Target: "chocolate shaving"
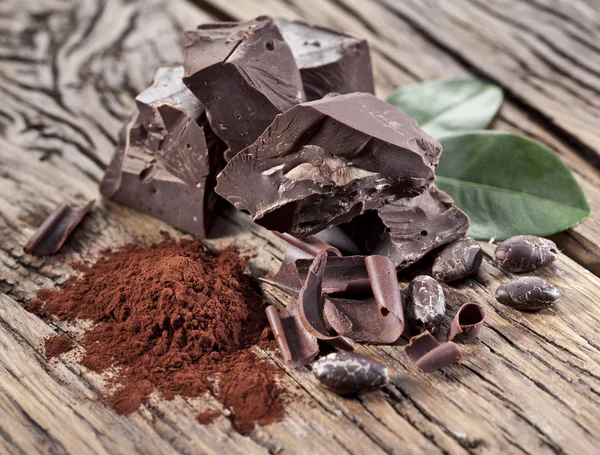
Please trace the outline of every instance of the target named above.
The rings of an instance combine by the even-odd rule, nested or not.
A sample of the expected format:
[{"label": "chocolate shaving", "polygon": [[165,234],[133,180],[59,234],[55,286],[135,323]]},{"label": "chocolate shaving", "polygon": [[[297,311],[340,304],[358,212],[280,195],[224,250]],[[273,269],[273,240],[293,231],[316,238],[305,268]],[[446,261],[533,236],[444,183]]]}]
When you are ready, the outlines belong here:
[{"label": "chocolate shaving", "polygon": [[[328,257],[323,279],[322,288],[322,292],[326,294],[333,294],[337,293],[348,294],[355,294],[370,293],[371,289],[371,285],[366,268],[364,256],[354,256],[334,257]],[[306,279],[311,262],[306,259],[297,259],[296,264],[298,274],[301,280]]]},{"label": "chocolate shaving", "polygon": [[305,329],[299,318],[298,307],[296,301],[291,301],[283,311],[278,312],[275,306],[271,305],[265,310],[269,323],[286,365],[293,368],[297,368],[308,364],[318,355],[319,349],[317,339]]},{"label": "chocolate shaving", "polygon": [[309,236],[303,239],[298,238],[286,233],[281,233],[274,231],[273,233],[293,246],[309,254],[314,257],[321,253],[322,251],[326,251],[329,254],[337,256],[341,256],[341,252],[336,248],[332,246],[320,239],[314,236]]},{"label": "chocolate shaving", "polygon": [[471,343],[475,342],[482,327],[486,316],[485,310],[477,303],[470,302],[461,306],[451,323],[449,332],[448,341],[453,341],[457,336],[459,340],[463,340],[467,343]]},{"label": "chocolate shaving", "polygon": [[84,206],[80,208],[70,206],[66,204],[62,204],[57,207],[54,212],[47,217],[24,247],[24,251],[35,256],[49,255],[58,252],[72,232],[82,220],[94,203],[93,199]]},{"label": "chocolate shaving", "polygon": [[405,352],[409,358],[415,362],[432,350],[440,345],[430,332],[426,330],[420,334],[410,338],[409,343],[405,347]]},{"label": "chocolate shaving", "polygon": [[384,315],[389,312],[396,316],[404,327],[404,317],[403,312],[402,297],[399,286],[395,267],[388,257],[374,255],[366,258],[365,263],[369,277],[373,293],[376,301]]},{"label": "chocolate shaving", "polygon": [[297,294],[302,286],[303,280],[300,279],[296,265],[296,260],[301,258],[312,261],[312,256],[296,247],[289,244],[282,263],[278,271],[270,278],[259,278],[259,280],[284,290],[295,293]]},{"label": "chocolate shaving", "polygon": [[384,316],[380,310],[380,306],[374,297],[360,300],[340,298],[325,297],[324,313],[328,322],[337,333],[358,342],[377,344],[387,344],[394,343],[401,336],[403,329],[403,322],[390,312]]},{"label": "chocolate shaving", "polygon": [[323,308],[324,304],[322,294],[322,285],[323,277],[327,261],[327,254],[324,250],[313,260],[306,279],[303,286],[300,291],[298,302],[299,306],[299,317],[306,330],[317,338],[325,341],[341,349],[352,351],[354,349],[347,340],[337,334],[327,326],[323,317]]},{"label": "chocolate shaving", "polygon": [[462,361],[462,356],[458,347],[454,342],[449,341],[440,345],[432,350],[428,352],[415,362],[416,366],[426,373],[432,372],[436,370]]}]

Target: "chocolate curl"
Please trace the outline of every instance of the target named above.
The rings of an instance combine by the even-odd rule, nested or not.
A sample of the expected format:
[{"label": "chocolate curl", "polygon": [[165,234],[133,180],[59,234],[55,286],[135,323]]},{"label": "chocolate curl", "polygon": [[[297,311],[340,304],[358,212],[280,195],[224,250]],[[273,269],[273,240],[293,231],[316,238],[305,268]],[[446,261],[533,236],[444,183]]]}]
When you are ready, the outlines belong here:
[{"label": "chocolate curl", "polygon": [[352,351],[353,349],[349,341],[332,331],[326,324],[323,318],[324,305],[322,294],[322,285],[323,277],[327,261],[327,251],[322,251],[313,261],[303,286],[300,291],[298,303],[299,303],[299,317],[306,330],[318,339],[323,340],[341,349]]},{"label": "chocolate curl", "polygon": [[265,311],[271,328],[286,365],[293,368],[298,368],[308,364],[318,355],[319,349],[317,339],[304,328],[299,318],[297,302],[290,302],[286,308],[279,313],[274,305],[267,307]]},{"label": "chocolate curl", "polygon": [[461,307],[451,323],[448,337],[448,341],[452,341],[455,337],[467,343],[475,343],[486,316],[485,310],[478,304],[473,302],[469,302],[461,306]]},{"label": "chocolate curl", "polygon": [[52,214],[50,214],[37,230],[30,240],[24,245],[24,251],[28,254],[39,256],[51,254],[58,252],[72,232],[82,220],[94,203],[93,199],[84,206],[80,208],[73,208],[65,204],[59,205]]},{"label": "chocolate curl", "polygon": [[[341,257],[331,256],[327,258],[327,265],[325,269],[322,284],[322,293],[327,294],[341,293],[348,294],[354,294],[369,293],[371,290],[371,283],[365,265],[365,256],[349,256]],[[305,280],[309,273],[312,261],[305,259],[297,259],[296,264],[298,274],[301,280]]]},{"label": "chocolate curl", "polygon": [[313,256],[290,244],[287,249],[281,265],[278,271],[270,278],[259,278],[260,281],[267,283],[271,285],[290,292],[298,293],[301,287],[303,282],[298,273],[296,262],[299,259],[305,259],[312,261]]},{"label": "chocolate curl", "polygon": [[402,296],[399,288],[396,269],[391,261],[388,257],[376,255],[372,255],[365,258],[365,263],[375,299],[380,308],[381,312],[385,315],[389,312],[396,316],[404,328],[404,318],[402,304]]},{"label": "chocolate curl", "polygon": [[422,333],[409,339],[409,343],[405,347],[405,352],[409,358],[415,362],[417,361],[427,353],[432,350],[439,346],[439,344],[436,339],[432,336],[430,332],[426,330]]},{"label": "chocolate curl", "polygon": [[394,343],[402,335],[403,323],[393,313],[389,312],[385,315],[381,313],[380,306],[374,297],[361,300],[325,297],[324,314],[332,328],[339,334],[355,341],[374,344],[387,344]]},{"label": "chocolate curl", "polygon": [[281,233],[273,230],[274,234],[287,242],[291,245],[307,253],[312,257],[319,255],[322,251],[326,251],[329,255],[342,256],[341,252],[336,248],[323,241],[315,236],[309,236],[303,239],[298,238],[286,233]]},{"label": "chocolate curl", "polygon": [[450,341],[440,345],[429,332],[425,331],[419,335],[413,337],[409,340],[409,344],[405,347],[405,351],[408,357],[415,362],[416,366],[426,373],[429,373],[452,364],[459,363],[462,361],[462,356],[456,344]]}]

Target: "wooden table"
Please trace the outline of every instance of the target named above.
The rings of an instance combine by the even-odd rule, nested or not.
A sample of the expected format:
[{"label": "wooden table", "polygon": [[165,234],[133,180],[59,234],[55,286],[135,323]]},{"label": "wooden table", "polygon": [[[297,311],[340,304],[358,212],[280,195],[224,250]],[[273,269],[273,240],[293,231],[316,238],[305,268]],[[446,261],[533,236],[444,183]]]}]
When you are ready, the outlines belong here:
[{"label": "wooden table", "polygon": [[[195,0],[196,6],[177,0],[4,0],[0,1],[0,342],[0,453],[105,454],[158,453],[428,453],[558,453],[591,454],[600,451],[600,278],[600,177],[600,11],[598,0],[389,0],[373,1],[361,0]],[[564,297],[556,310],[527,315],[496,304],[492,293],[507,276],[491,264],[489,244],[481,271],[475,278],[448,290],[450,317],[461,303],[471,299],[482,303],[490,314],[479,345],[464,348],[464,363],[430,375],[421,374],[407,359],[400,347],[359,347],[358,351],[389,364],[394,381],[383,390],[354,399],[341,399],[317,386],[307,369],[285,370],[283,382],[300,398],[288,406],[286,419],[243,437],[233,431],[224,416],[208,427],[195,423],[197,411],[218,405],[204,400],[154,401],[129,417],[115,415],[102,398],[100,379],[70,360],[44,361],[39,344],[61,327],[46,324],[21,308],[40,288],[59,285],[71,271],[68,263],[77,258],[91,264],[100,250],[134,241],[146,244],[158,239],[160,229],[181,235],[158,221],[99,198],[98,184],[113,152],[119,127],[134,106],[133,97],[150,82],[156,66],[182,59],[182,31],[205,21],[246,19],[267,13],[333,26],[367,38],[371,45],[379,97],[396,87],[413,81],[472,74],[502,85],[508,99],[493,127],[524,134],[550,145],[571,168],[587,194],[595,214],[580,225],[556,237],[565,251],[554,267],[538,272],[564,288]],[[23,253],[22,246],[43,219],[59,202],[79,203],[93,197],[100,201],[59,255],[37,259]],[[283,242],[235,213],[226,213],[218,222],[211,246],[235,244],[245,253],[255,254],[250,266],[258,277],[275,271],[282,257]],[[267,297],[285,302],[285,297],[264,286]],[[281,365],[273,353],[264,353]]]}]

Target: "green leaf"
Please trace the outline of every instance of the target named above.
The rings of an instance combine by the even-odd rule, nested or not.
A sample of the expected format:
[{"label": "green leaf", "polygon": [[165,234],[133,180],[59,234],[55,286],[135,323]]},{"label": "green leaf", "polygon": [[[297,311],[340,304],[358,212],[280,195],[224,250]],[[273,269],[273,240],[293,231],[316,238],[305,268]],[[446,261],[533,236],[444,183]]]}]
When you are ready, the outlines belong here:
[{"label": "green leaf", "polygon": [[463,78],[461,79],[445,79],[404,86],[398,89],[389,96],[387,101],[404,113],[416,119],[419,124],[427,133],[436,138],[450,132],[467,131],[487,128],[495,116],[503,101],[503,93],[500,88],[476,79]]},{"label": "green leaf", "polygon": [[470,236],[480,240],[495,239],[500,241],[515,235],[525,234],[546,236],[568,229],[590,215],[590,209],[583,192],[571,173],[556,154],[538,142],[514,134],[490,131],[477,131],[468,133],[458,133],[446,136],[440,139],[444,149],[437,172],[436,185],[452,196],[457,206],[466,212],[471,219]]}]

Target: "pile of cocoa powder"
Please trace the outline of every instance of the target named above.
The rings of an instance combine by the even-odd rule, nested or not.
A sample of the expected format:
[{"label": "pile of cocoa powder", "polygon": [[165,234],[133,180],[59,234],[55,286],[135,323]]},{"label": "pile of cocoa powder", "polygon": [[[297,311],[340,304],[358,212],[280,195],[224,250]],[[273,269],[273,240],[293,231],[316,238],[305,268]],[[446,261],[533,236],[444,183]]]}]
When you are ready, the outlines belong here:
[{"label": "pile of cocoa powder", "polygon": [[[267,424],[283,418],[283,390],[277,383],[279,368],[256,356],[251,347],[258,345],[267,348],[273,347],[264,311],[265,305],[258,288],[251,278],[245,262],[233,249],[216,252],[207,250],[202,243],[192,240],[166,240],[147,248],[132,244],[115,251],[106,251],[92,267],[76,264],[82,276],[69,278],[58,290],[41,290],[29,310],[46,317],[53,316],[63,321],[87,320],[93,324],[80,339],[84,351],[81,363],[92,371],[101,373],[116,367],[118,374],[109,378],[109,389],[115,389],[107,398],[111,407],[120,413],[131,413],[148,400],[152,392],[157,391],[167,401],[178,395],[190,398],[212,393],[231,414],[233,425],[242,434],[250,433],[256,424]],[[58,355],[71,347],[68,337],[57,337],[46,341],[47,357]],[[209,412],[197,416],[201,423],[211,422],[219,413]]]}]

